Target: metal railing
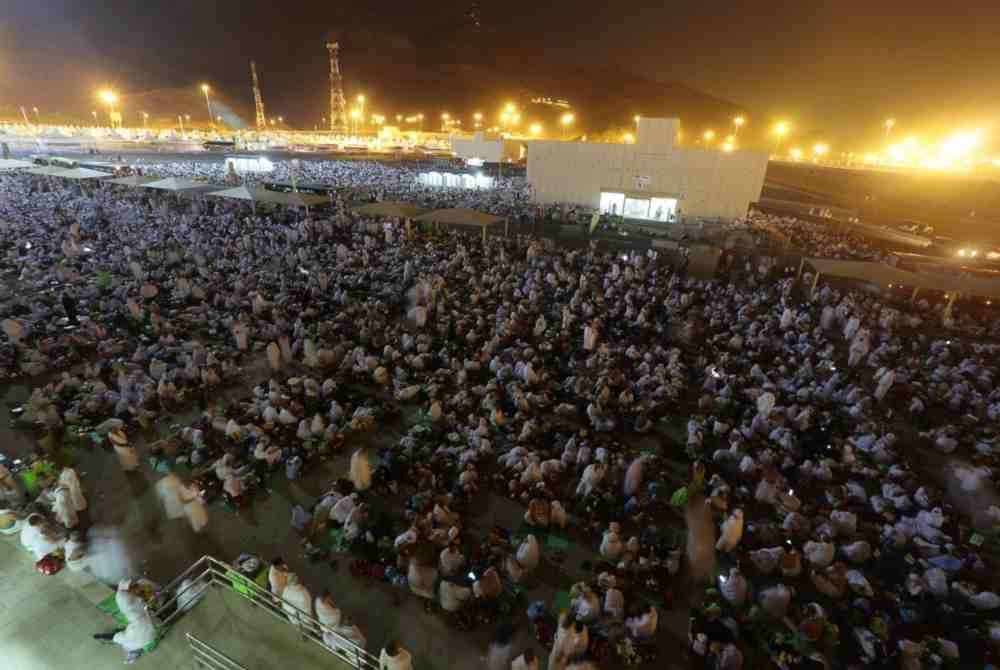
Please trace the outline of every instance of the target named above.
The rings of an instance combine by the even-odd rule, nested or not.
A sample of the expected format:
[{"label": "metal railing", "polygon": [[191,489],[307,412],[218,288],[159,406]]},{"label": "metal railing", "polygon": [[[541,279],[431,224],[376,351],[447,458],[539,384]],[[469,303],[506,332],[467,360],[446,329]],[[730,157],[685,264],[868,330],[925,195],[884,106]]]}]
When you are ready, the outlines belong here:
[{"label": "metal railing", "polygon": [[199,670],[203,669],[208,670],[247,670],[246,668],[209,644],[204,642],[190,633],[186,633],[186,637],[192,652],[192,655],[195,662],[195,667]]},{"label": "metal railing", "polygon": [[204,595],[209,586],[227,588],[248,600],[251,605],[260,608],[286,624],[294,627],[303,638],[320,646],[341,661],[358,670],[379,670],[379,663],[376,657],[350,639],[338,633],[330,627],[320,623],[317,619],[260,586],[230,565],[209,556],[204,556],[171,582],[163,591],[170,595],[155,612],[165,630],[180,616],[195,606]]}]

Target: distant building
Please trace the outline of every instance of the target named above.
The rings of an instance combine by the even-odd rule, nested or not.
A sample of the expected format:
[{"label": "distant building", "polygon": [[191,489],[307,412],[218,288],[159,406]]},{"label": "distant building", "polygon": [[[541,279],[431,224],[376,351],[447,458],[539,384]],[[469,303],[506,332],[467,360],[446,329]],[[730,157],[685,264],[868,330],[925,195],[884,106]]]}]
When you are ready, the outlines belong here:
[{"label": "distant building", "polygon": [[724,151],[674,146],[680,125],[677,119],[641,118],[638,123],[636,143],[624,144],[532,140],[527,142],[527,178],[534,191],[535,200],[541,204],[570,203],[599,208],[604,213],[623,215],[629,219],[669,222],[679,218],[734,219],[745,215],[749,205],[760,197],[768,158],[767,153],[751,151]]},{"label": "distant building", "polygon": [[467,160],[480,161],[493,164],[503,161],[519,161],[524,155],[524,142],[520,140],[504,139],[494,133],[486,133],[481,131],[476,133],[471,137],[453,136],[451,140],[452,150],[457,157]]}]

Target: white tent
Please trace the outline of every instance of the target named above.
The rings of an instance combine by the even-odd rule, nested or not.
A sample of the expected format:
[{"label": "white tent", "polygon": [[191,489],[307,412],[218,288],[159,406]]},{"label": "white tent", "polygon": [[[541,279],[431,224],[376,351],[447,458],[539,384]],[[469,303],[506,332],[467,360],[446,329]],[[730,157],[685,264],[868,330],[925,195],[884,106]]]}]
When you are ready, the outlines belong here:
[{"label": "white tent", "polygon": [[170,177],[163,179],[143,184],[140,186],[147,188],[177,192],[201,190],[213,190],[218,188],[218,185],[209,184],[176,177]]},{"label": "white tent", "polygon": [[14,170],[17,169],[31,168],[34,164],[31,162],[13,159],[0,159],[0,171]]},{"label": "white tent", "polygon": [[75,180],[96,179],[111,177],[109,173],[83,168],[73,168],[69,169],[64,169],[59,172],[51,173],[55,177]]}]

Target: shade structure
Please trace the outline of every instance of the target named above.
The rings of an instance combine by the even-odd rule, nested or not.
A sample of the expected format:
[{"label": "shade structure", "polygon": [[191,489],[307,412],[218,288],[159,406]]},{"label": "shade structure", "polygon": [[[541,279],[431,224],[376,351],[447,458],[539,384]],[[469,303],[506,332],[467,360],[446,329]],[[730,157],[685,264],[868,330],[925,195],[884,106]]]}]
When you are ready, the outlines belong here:
[{"label": "shade structure", "polygon": [[413,218],[414,220],[452,225],[463,225],[480,227],[494,225],[506,220],[502,217],[464,208],[448,208],[429,212]]},{"label": "shade structure", "polygon": [[382,202],[370,203],[357,208],[358,213],[370,216],[375,216],[405,218],[414,218],[428,212],[427,209],[413,204],[395,201],[384,201]]},{"label": "shade structure", "polygon": [[323,196],[301,193],[290,193],[274,191],[262,188],[249,186],[240,186],[238,187],[216,191],[207,194],[208,196],[251,201],[255,203],[268,203],[294,207],[309,207],[328,203],[329,199]]},{"label": "shade structure", "polygon": [[160,181],[160,177],[148,176],[131,175],[129,176],[107,180],[103,183],[131,186],[139,186],[156,181]]},{"label": "shade structure", "polygon": [[0,171],[5,171],[19,169],[31,168],[34,164],[30,162],[16,159],[0,159]]},{"label": "shade structure", "polygon": [[100,179],[110,177],[110,173],[84,168],[72,168],[70,169],[64,169],[59,172],[54,173],[50,176],[73,180]]},{"label": "shade structure", "polygon": [[803,259],[803,264],[810,266],[816,270],[816,279],[821,275],[832,276],[863,281],[884,287],[894,285],[916,289],[952,292],[960,294],[1000,299],[1000,281],[980,277],[958,276],[941,273],[912,272],[887,265],[882,263],[814,258]]},{"label": "shade structure", "polygon": [[57,173],[66,171],[68,168],[61,166],[39,166],[23,171],[27,174],[42,176],[51,176]]},{"label": "shade structure", "polygon": [[180,178],[171,177],[141,184],[142,187],[147,188],[177,192],[187,191],[208,190],[214,190],[219,187],[216,185]]},{"label": "shade structure", "polygon": [[507,223],[505,218],[465,208],[450,208],[432,211],[414,218],[415,221],[439,224],[468,226],[481,228],[483,241],[485,242],[488,227],[504,222],[504,232],[507,233]]}]

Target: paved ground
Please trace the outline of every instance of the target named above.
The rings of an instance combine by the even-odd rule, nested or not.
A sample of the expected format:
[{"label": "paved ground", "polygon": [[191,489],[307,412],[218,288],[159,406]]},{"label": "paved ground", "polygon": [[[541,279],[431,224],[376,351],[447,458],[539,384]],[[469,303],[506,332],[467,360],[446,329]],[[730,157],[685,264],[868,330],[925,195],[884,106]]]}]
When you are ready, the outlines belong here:
[{"label": "paved ground", "polygon": [[[20,547],[17,536],[0,538],[0,628],[4,670],[49,670],[60,667],[71,667],[75,670],[105,669],[123,663],[124,655],[119,646],[91,640],[91,634],[116,628],[113,619],[97,610],[96,605],[113,594],[112,590],[87,574],[64,570],[55,576],[47,577],[36,573],[31,556]],[[250,670],[263,670],[282,667],[320,667],[339,670],[348,668],[314,643],[304,641],[290,625],[279,622],[261,609],[249,606],[238,594],[224,588],[212,588],[198,604],[172,627],[155,652],[139,658],[137,667],[149,670],[172,670],[195,667],[186,637],[189,632]]]}]

